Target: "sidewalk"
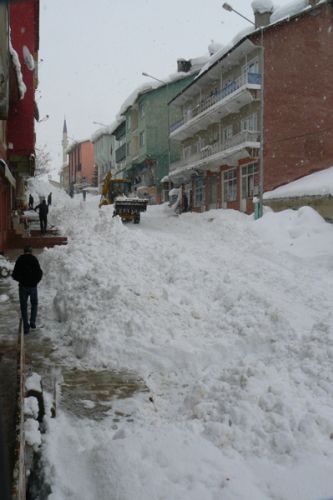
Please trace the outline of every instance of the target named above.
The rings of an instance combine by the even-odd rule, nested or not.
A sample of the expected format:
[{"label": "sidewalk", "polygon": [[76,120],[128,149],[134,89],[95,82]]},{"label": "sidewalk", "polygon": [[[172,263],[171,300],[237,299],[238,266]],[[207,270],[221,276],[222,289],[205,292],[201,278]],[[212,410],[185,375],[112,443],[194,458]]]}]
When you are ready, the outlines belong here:
[{"label": "sidewalk", "polygon": [[0,324],[0,404],[2,411],[2,422],[5,445],[7,451],[5,454],[8,460],[10,474],[13,469],[15,438],[15,418],[17,385],[17,348],[19,321],[19,310],[17,297],[13,295],[13,291],[9,285],[10,278],[6,279],[0,279],[0,296],[4,299],[0,303],[0,315],[1,319]]}]

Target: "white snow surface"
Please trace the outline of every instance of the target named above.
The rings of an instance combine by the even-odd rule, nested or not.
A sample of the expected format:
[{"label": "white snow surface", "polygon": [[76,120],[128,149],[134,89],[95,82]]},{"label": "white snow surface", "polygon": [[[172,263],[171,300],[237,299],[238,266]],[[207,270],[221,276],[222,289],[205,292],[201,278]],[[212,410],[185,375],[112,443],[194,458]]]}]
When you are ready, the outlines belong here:
[{"label": "white snow surface", "polygon": [[39,430],[39,425],[38,421],[37,421],[32,418],[27,418],[24,423],[25,440],[28,445],[34,448],[36,452],[41,444],[41,434]]},{"label": "white snow surface", "polygon": [[[165,206],[149,206],[139,225],[125,225],[112,216],[112,206],[97,208],[98,198],[88,196],[85,204],[77,196],[73,200],[49,185],[36,180],[29,185],[36,194],[54,193],[50,218],[68,235],[68,245],[46,250],[39,257],[44,274],[39,290],[40,310],[45,327],[40,333],[55,344],[65,366],[92,369],[126,369],[142,377],[150,391],[112,402],[110,413],[101,420],[74,417],[58,404],[56,419],[48,419],[42,446],[46,476],[52,487],[51,500],[70,498],[74,500],[207,500],[320,500],[333,498],[333,229],[312,208],[266,214],[259,220],[232,210],[213,210],[200,214],[187,213],[175,218]],[[114,424],[114,411],[132,415],[130,421],[121,418]]]},{"label": "white snow surface", "polygon": [[27,90],[26,84],[24,83],[21,65],[17,51],[14,48],[12,44],[11,39],[9,39],[9,51],[11,55],[12,60],[16,75],[17,79],[18,86],[20,97],[21,101],[24,97]]},{"label": "white snow surface", "polygon": [[253,0],[251,4],[252,10],[253,8],[254,13],[258,12],[260,13],[264,13],[268,12],[272,13],[274,9],[274,6],[272,1],[270,0]]},{"label": "white snow surface", "polygon": [[24,413],[25,415],[33,418],[33,419],[37,419],[39,411],[39,409],[38,402],[36,397],[31,396],[24,399]]},{"label": "white snow surface", "polygon": [[290,197],[313,196],[325,196],[329,195],[333,196],[333,166],[328,168],[301,178],[295,181],[289,183],[274,190],[264,193],[264,199],[270,199]]},{"label": "white snow surface", "polygon": [[38,392],[42,392],[41,383],[41,377],[38,373],[32,372],[27,378],[25,384],[26,391],[28,391],[33,390]]}]

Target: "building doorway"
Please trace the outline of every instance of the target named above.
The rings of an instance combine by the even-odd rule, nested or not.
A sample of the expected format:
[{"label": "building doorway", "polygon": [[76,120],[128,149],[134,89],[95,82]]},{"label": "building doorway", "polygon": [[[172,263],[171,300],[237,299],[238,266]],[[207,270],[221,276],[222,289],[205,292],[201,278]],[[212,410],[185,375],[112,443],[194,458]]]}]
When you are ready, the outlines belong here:
[{"label": "building doorway", "polygon": [[210,175],[208,178],[208,209],[216,209],[217,207],[217,175]]}]

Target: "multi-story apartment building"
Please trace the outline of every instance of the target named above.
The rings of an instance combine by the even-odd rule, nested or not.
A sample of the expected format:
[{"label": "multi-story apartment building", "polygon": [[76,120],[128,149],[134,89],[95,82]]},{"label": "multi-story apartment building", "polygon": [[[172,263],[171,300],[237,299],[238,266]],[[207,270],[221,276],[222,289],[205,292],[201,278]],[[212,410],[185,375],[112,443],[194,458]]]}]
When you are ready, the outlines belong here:
[{"label": "multi-story apartment building", "polygon": [[10,51],[15,71],[11,75],[10,83],[11,89],[11,94],[7,126],[7,142],[8,146],[7,155],[9,166],[16,179],[16,198],[19,205],[25,203],[26,196],[25,191],[25,178],[33,175],[35,166],[35,119],[39,119],[35,98],[35,93],[38,83],[38,60],[39,38],[39,0],[22,0],[18,2],[10,2]]},{"label": "multi-story apartment building", "polygon": [[13,189],[15,188],[15,179],[12,187],[9,176],[13,179],[6,162],[7,156],[6,123],[8,118],[9,102],[9,69],[10,65],[9,42],[9,11],[7,1],[0,3],[0,93],[0,252],[4,251],[5,245],[8,237],[8,233],[10,226],[10,214],[12,203],[11,201]]},{"label": "multi-story apartment building", "polygon": [[[192,83],[172,100],[171,106],[181,110],[181,119],[171,123],[170,138],[178,141],[182,149],[182,160],[171,163],[169,178],[176,186],[183,185],[190,195],[192,208],[199,211],[214,208],[234,208],[248,213],[253,210],[253,197],[258,196],[261,182],[263,191],[270,190],[317,170],[333,165],[333,116],[327,111],[333,106],[333,87],[331,83],[333,60],[331,56],[333,37],[332,25],[333,17],[332,0],[303,0],[289,12],[287,8],[274,11],[255,11],[255,28],[248,35],[238,36],[233,44],[217,52]],[[260,146],[263,150],[263,162],[260,167]]]},{"label": "multi-story apartment building", "polygon": [[95,166],[94,162],[93,143],[89,140],[84,140],[77,142],[73,142],[69,147],[67,151],[68,155],[69,173],[69,183],[72,188],[80,190],[82,187],[91,185],[93,179]]},{"label": "multi-story apartment building", "polygon": [[100,192],[103,185],[104,178],[107,172],[111,171],[114,163],[112,162],[115,138],[112,134],[112,125],[101,128],[94,133],[91,138],[91,142],[93,143],[94,158],[95,168],[97,168],[97,186]]},{"label": "multi-story apartment building", "polygon": [[5,1],[0,2],[0,253],[8,248],[12,229],[12,219],[14,209],[24,206],[26,200],[25,185],[25,178],[33,174],[35,166],[35,133],[34,120],[38,118],[38,112],[35,100],[35,92],[38,81],[37,73],[38,65],[39,33],[39,0],[22,0],[18,2]]},{"label": "multi-story apartment building", "polygon": [[156,83],[141,86],[126,100],[121,109],[119,115],[124,117],[124,121],[119,123],[114,131],[117,144],[115,152],[116,167],[119,175],[131,179],[134,191],[148,195],[152,203],[160,203],[162,191],[161,179],[168,174],[170,162],[178,158],[180,154],[179,145],[170,141],[168,132],[170,121],[179,118],[179,111],[173,108],[169,113],[168,102],[185,87],[191,82],[206,60],[201,59],[178,60],[178,72],[164,82],[160,80]]}]

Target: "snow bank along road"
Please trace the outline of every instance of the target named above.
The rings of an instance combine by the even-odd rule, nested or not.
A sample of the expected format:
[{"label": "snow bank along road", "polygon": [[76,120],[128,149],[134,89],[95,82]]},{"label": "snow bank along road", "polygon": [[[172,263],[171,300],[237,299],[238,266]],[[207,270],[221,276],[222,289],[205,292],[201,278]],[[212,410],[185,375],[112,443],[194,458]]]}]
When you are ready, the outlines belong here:
[{"label": "snow bank along road", "polygon": [[[50,420],[42,443],[45,466],[52,486],[52,500],[77,499],[255,500],[282,499],[322,500],[333,497],[333,317],[333,228],[309,208],[266,215],[258,221],[238,212],[219,210],[173,217],[165,206],[149,207],[139,226],[122,224],[109,207],[98,210],[96,198],[88,198],[87,204],[65,198],[53,189],[52,218],[69,237],[69,245],[44,251],[41,261],[45,274],[40,290],[42,314],[46,320],[64,366],[98,370],[126,369],[143,379],[150,393],[139,392],[124,400],[114,400],[104,419],[97,422],[87,417],[79,419],[61,409],[56,420]],[[115,415],[128,417],[114,422]],[[48,328],[40,334],[48,336]]]}]

